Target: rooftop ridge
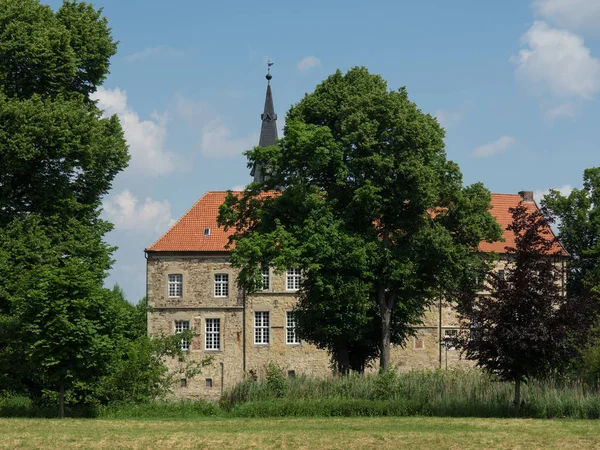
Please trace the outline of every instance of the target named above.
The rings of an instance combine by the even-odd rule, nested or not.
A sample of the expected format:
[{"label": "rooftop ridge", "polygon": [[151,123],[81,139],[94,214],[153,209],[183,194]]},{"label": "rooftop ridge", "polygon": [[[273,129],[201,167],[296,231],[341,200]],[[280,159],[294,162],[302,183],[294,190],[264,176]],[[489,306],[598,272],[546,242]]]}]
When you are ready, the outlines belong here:
[{"label": "rooftop ridge", "polygon": [[[219,190],[205,192],[199,200],[157,240],[144,251],[153,252],[227,252],[231,250],[225,248],[229,241],[230,232],[219,226],[217,221],[219,207],[225,200],[227,193],[231,192],[235,195],[242,195],[244,191]],[[502,229],[504,242],[480,242],[479,251],[484,252],[506,253],[506,247],[515,247],[514,234],[506,229],[512,220],[509,209],[518,205],[521,201],[521,196],[516,194],[491,193],[491,199],[490,212]],[[536,202],[525,202],[526,207],[530,210],[540,210]],[[568,254],[559,241],[556,250],[563,256]],[[203,237],[203,228],[212,228],[210,238]],[[550,236],[556,237],[554,231],[550,228]],[[270,196],[266,192],[258,195]]]}]

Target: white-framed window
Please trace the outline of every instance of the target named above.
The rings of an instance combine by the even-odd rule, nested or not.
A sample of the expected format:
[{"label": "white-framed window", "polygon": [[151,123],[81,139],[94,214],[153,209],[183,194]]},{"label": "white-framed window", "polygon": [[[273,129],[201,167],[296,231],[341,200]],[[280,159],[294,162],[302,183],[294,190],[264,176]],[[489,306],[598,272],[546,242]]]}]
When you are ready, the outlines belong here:
[{"label": "white-framed window", "polygon": [[458,337],[458,329],[445,329],[444,334],[444,343],[446,347],[450,350],[454,350],[456,346],[456,341]]},{"label": "white-framed window", "polygon": [[205,350],[220,350],[220,318],[209,318],[205,320]]},{"label": "white-framed window", "polygon": [[168,297],[182,297],[182,274],[168,274]]},{"label": "white-framed window", "polygon": [[[190,321],[180,320],[179,321],[175,321],[175,332],[177,333],[181,333],[186,330],[190,330]],[[181,338],[181,349],[184,350],[189,350],[189,343],[188,339],[183,338],[182,340]]]},{"label": "white-framed window", "polygon": [[266,267],[261,268],[262,282],[262,290],[267,291],[265,290],[269,290],[270,286],[270,270],[268,266]]},{"label": "white-framed window", "polygon": [[300,288],[301,276],[301,270],[298,268],[288,268],[286,272],[286,290],[297,290]]},{"label": "white-framed window", "polygon": [[286,311],[286,344],[299,344],[300,340],[296,333],[296,321],[292,311]]},{"label": "white-framed window", "polygon": [[255,344],[269,344],[270,333],[269,318],[269,312],[265,311],[255,312],[254,333],[254,340]]},{"label": "white-framed window", "polygon": [[229,286],[229,278],[228,274],[214,274],[214,293],[215,297],[227,297],[229,292],[228,288]]}]

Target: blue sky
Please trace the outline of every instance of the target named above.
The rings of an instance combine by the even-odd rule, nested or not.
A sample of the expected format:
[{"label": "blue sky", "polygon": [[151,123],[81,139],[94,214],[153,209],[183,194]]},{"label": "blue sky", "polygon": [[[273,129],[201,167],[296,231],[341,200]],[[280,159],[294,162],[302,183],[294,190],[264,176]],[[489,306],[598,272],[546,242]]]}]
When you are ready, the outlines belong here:
[{"label": "blue sky", "polygon": [[[407,87],[411,99],[425,112],[436,115],[447,131],[447,156],[460,164],[466,183],[481,181],[493,192],[514,193],[523,190],[569,189],[580,186],[584,168],[600,165],[598,154],[600,73],[600,0],[456,0],[255,2],[245,1],[212,2],[185,0],[98,0],[93,4],[104,9],[116,39],[120,41],[118,54],[113,58],[109,77],[96,95],[102,108],[121,117],[132,156],[131,166],[118,176],[104,203],[104,215],[116,225],[106,240],[119,247],[108,284],[120,283],[132,303],[145,295],[145,250],[207,190],[224,190],[249,183],[250,177],[242,152],[258,143],[260,115],[264,101],[266,60],[274,60],[272,85],[276,111],[282,119],[289,107],[335,70],[364,65],[387,80],[390,88]],[[59,7],[60,0],[49,1],[51,7]]]}]

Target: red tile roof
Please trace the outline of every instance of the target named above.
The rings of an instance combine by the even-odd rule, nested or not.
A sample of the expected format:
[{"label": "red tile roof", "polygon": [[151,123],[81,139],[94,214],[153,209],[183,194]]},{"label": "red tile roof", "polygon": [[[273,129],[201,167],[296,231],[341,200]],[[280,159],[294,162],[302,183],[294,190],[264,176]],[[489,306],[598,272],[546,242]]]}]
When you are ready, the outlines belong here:
[{"label": "red tile roof", "polygon": [[[211,191],[204,194],[168,231],[146,250],[151,251],[203,251],[226,252],[225,246],[228,242],[228,234],[222,228],[217,226],[218,208],[225,201],[226,191]],[[492,206],[491,213],[496,219],[503,230],[505,242],[496,242],[492,243],[482,242],[479,247],[479,251],[505,253],[505,246],[514,246],[514,234],[505,230],[512,220],[509,208],[517,206],[521,200],[521,196],[517,194],[491,194],[491,202]],[[534,202],[526,202],[525,205],[531,210],[538,208]],[[561,246],[557,246],[558,250],[565,256],[567,254]],[[210,229],[210,234],[206,237],[203,232],[206,228]],[[242,192],[234,192],[234,194],[242,194]]]},{"label": "red tile roof", "polygon": [[[515,247],[515,234],[507,229],[508,225],[512,222],[512,216],[508,208],[514,208],[521,202],[522,198],[519,194],[491,194],[491,203],[492,207],[490,213],[493,215],[503,231],[503,235],[505,242],[492,242],[494,243],[482,242],[479,246],[479,250],[483,252],[487,252],[506,253],[506,247]],[[529,211],[534,211],[538,208],[535,202],[525,202],[524,204]],[[559,252],[563,257],[568,254],[560,244],[556,244],[554,251]],[[552,230],[550,230],[551,236],[554,237]]]}]

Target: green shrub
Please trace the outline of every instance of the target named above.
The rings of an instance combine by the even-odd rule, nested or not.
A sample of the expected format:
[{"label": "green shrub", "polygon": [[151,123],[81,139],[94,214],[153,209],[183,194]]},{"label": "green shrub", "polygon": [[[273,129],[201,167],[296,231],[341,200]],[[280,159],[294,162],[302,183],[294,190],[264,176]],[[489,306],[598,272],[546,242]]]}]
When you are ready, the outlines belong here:
[{"label": "green shrub", "polygon": [[397,390],[398,390],[399,378],[398,374],[396,370],[392,368],[389,368],[383,371],[382,371],[375,377],[373,395],[374,400],[383,400],[393,398]]},{"label": "green shrub", "polygon": [[391,416],[406,416],[418,413],[416,407],[408,402],[398,400],[392,401],[385,401],[350,399],[325,399],[319,400],[315,399],[309,400],[294,401],[287,399],[272,399],[274,400],[251,402],[238,405],[230,411],[230,417],[329,417],[368,417]]},{"label": "green shrub", "polygon": [[283,371],[277,364],[273,362],[269,362],[266,368],[266,383],[269,391],[272,396],[276,398],[281,398],[285,395],[286,387],[286,379],[284,375]]},{"label": "green shrub", "polygon": [[134,418],[155,419],[187,419],[201,417],[216,416],[224,414],[219,405],[213,402],[193,400],[195,401],[160,401],[137,404],[117,404],[99,408],[97,417],[115,419],[130,419]]},{"label": "green shrub", "polygon": [[27,396],[5,394],[4,396],[0,396],[0,417],[29,417],[33,408],[33,402]]}]

